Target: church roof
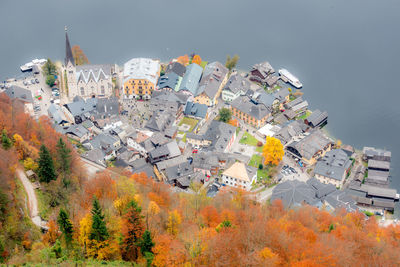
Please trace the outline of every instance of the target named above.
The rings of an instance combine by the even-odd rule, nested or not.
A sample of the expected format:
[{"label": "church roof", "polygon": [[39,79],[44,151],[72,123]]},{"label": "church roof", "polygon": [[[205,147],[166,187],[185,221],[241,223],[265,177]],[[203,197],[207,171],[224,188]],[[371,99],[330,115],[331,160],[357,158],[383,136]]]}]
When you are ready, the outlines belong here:
[{"label": "church roof", "polygon": [[66,50],[65,65],[67,65],[69,61],[70,62],[74,65],[75,65],[75,62],[73,57],[72,50],[70,45],[69,38],[67,32],[67,28],[65,28],[66,42]]}]

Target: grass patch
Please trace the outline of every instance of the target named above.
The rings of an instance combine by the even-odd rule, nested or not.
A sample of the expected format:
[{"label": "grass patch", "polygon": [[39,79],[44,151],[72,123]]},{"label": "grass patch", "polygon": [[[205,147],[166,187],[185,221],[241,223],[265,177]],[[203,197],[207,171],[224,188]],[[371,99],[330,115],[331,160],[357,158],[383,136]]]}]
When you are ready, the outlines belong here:
[{"label": "grass patch", "polygon": [[38,203],[38,207],[39,215],[42,219],[48,221],[50,213],[51,212],[49,202],[49,198],[45,193],[38,189],[36,189],[35,192],[37,199]]},{"label": "grass patch", "polygon": [[263,146],[259,147],[257,147],[256,150],[256,152],[262,153],[263,151]]},{"label": "grass patch", "polygon": [[185,144],[187,140],[186,136],[186,133],[184,133],[184,135],[182,139],[182,140]]},{"label": "grass patch", "polygon": [[179,126],[180,126],[184,124],[190,125],[189,133],[190,131],[191,133],[196,125],[197,125],[198,121],[198,120],[191,118],[185,117],[180,121]]},{"label": "grass patch", "polygon": [[255,154],[254,154],[250,160],[249,165],[250,166],[252,166],[258,168],[259,164],[262,164],[263,159],[261,155]]},{"label": "grass patch", "polygon": [[312,112],[309,110],[307,110],[306,113],[299,117],[298,118],[302,120],[303,120],[310,116]]},{"label": "grass patch", "polygon": [[203,69],[205,68],[208,63],[208,61],[202,61],[200,65]]},{"label": "grass patch", "polygon": [[255,137],[248,133],[246,131],[243,135],[243,136],[239,142],[239,143],[244,144],[246,144],[252,146],[257,146],[258,141]]},{"label": "grass patch", "polygon": [[262,170],[258,169],[257,172],[257,180],[259,181],[267,179],[269,179],[269,169],[266,167],[265,166]]}]

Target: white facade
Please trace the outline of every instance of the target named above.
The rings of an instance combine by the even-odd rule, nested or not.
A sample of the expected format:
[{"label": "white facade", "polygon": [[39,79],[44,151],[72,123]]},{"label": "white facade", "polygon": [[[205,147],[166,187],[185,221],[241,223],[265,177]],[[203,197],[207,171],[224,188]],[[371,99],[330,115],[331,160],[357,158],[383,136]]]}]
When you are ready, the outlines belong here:
[{"label": "white facade", "polygon": [[246,94],[244,92],[240,90],[236,93],[231,92],[233,91],[227,90],[223,90],[222,93],[222,99],[226,102],[231,102],[241,95],[242,95]]},{"label": "white facade", "polygon": [[110,97],[113,93],[113,89],[111,69],[112,69],[111,65],[92,65],[74,66],[69,62],[66,68],[67,79],[68,87],[68,97],[72,100],[75,96],[79,96],[83,98],[98,97]]}]

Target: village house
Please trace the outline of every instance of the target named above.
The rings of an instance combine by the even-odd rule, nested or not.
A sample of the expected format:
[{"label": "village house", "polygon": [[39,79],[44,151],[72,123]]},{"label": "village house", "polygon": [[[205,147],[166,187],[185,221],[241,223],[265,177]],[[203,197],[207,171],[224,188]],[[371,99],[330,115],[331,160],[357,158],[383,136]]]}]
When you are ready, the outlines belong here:
[{"label": "village house", "polygon": [[202,75],[203,69],[202,67],[195,63],[193,63],[188,66],[187,66],[185,74],[182,80],[178,89],[178,91],[186,94],[191,96],[195,96],[196,95],[200,80]]},{"label": "village house", "polygon": [[248,191],[250,190],[252,185],[257,181],[257,168],[252,167],[245,164],[241,162],[234,162],[233,165],[228,168],[223,172],[221,177],[222,183],[226,184],[226,185],[234,187],[243,189]]},{"label": "village house", "polygon": [[48,115],[50,119],[51,118],[54,123],[63,126],[68,126],[69,124],[69,122],[64,113],[59,105],[51,104],[50,105],[47,111],[48,111]]},{"label": "village house", "polygon": [[364,147],[363,150],[363,159],[366,160],[366,161],[371,159],[376,160],[386,161],[390,162],[391,160],[391,151],[384,150],[371,147]]},{"label": "village house", "polygon": [[165,74],[167,74],[174,73],[180,77],[182,77],[184,76],[186,71],[186,67],[180,63],[176,61],[174,62],[169,63],[165,72]]},{"label": "village house", "polygon": [[80,124],[75,124],[68,127],[68,128],[64,130],[64,133],[70,138],[82,143],[88,140],[91,136],[89,131],[84,127]]},{"label": "village house", "polygon": [[110,134],[106,133],[102,133],[92,138],[92,140],[88,140],[82,144],[86,149],[92,150],[99,149],[104,155],[104,160],[106,161],[111,159],[117,156],[117,152],[121,147],[121,142],[119,138],[115,137]]},{"label": "village house", "polygon": [[342,186],[344,182],[346,177],[350,170],[352,165],[352,161],[349,156],[349,153],[341,149],[335,149],[326,153],[322,159],[318,160],[315,167],[314,172],[315,177],[321,182],[325,184],[329,183],[334,185],[338,188]]},{"label": "village house", "polygon": [[25,89],[18,86],[13,85],[4,91],[6,95],[12,99],[17,99],[21,101],[24,105],[24,109],[25,113],[33,114],[33,104],[34,102],[31,91]]},{"label": "village house", "polygon": [[157,162],[169,159],[180,156],[181,152],[175,140],[173,140],[173,141],[166,144],[160,146],[154,149],[148,153],[149,157],[149,160],[151,164],[157,163]]},{"label": "village house", "polygon": [[201,120],[206,119],[207,119],[208,115],[208,106],[204,104],[195,103],[188,101],[190,102],[187,102],[184,113],[185,116]]},{"label": "village house", "polygon": [[155,60],[147,58],[133,58],[124,64],[123,85],[124,90],[123,91],[126,98],[146,99],[150,99],[151,95],[157,84],[160,72],[160,65],[159,60]]},{"label": "village house", "polygon": [[266,82],[267,77],[275,72],[275,71],[271,65],[267,62],[261,62],[263,63],[256,64],[253,66],[251,71],[250,72],[249,78],[252,82],[253,81],[257,82],[261,84],[265,84]]},{"label": "village house", "polygon": [[200,81],[199,86],[196,93],[193,101],[200,104],[204,104],[208,106],[213,106],[218,103],[218,99],[222,91],[222,89],[225,85],[227,81],[228,77],[228,69],[219,62],[214,62],[207,65],[204,69],[202,77]]},{"label": "village house", "polygon": [[178,91],[179,88],[182,80],[182,77],[178,76],[176,73],[172,72],[171,72],[160,77],[158,83],[158,89],[163,89],[171,91]]},{"label": "village house", "polygon": [[358,206],[365,207],[375,210],[387,210],[393,212],[396,204],[399,200],[399,195],[396,189],[385,188],[383,187],[363,184],[360,182],[358,183],[354,183],[350,184],[348,192],[357,203]]},{"label": "village house", "polygon": [[322,127],[327,124],[328,114],[326,111],[322,112],[318,109],[314,111],[304,120],[305,123],[311,127]]},{"label": "village house", "polygon": [[353,212],[359,210],[355,202],[347,191],[337,190],[335,186],[331,184],[324,184],[315,178],[311,178],[306,182],[302,182],[298,180],[291,180],[278,184],[274,189],[270,201],[281,200],[285,208],[292,208],[304,205],[310,205],[319,208],[323,208],[328,211],[333,211],[337,209],[344,209],[348,212]]},{"label": "village house", "polygon": [[232,101],[231,106],[232,115],[235,117],[256,128],[260,128],[265,125],[267,121],[271,114],[271,109],[262,102],[258,102],[260,101],[256,97],[250,98],[247,96],[241,96]]},{"label": "village house", "polygon": [[300,120],[296,120],[291,122],[284,127],[278,130],[273,136],[274,137],[280,140],[283,145],[285,145],[289,143],[295,139],[296,137],[300,137],[301,136],[305,133],[308,128],[308,126],[304,124],[304,122]]},{"label": "village house", "polygon": [[187,133],[186,137],[187,139],[187,143],[193,145],[191,146],[195,146],[204,147],[206,151],[224,152],[228,152],[230,149],[236,137],[236,127],[226,123],[219,121],[213,120],[209,126],[205,134],[203,135],[199,135],[192,133]]},{"label": "village house", "polygon": [[307,165],[311,165],[315,164],[318,159],[324,156],[326,152],[330,151],[334,143],[329,139],[318,129],[311,132],[306,136],[297,141],[292,142],[286,146],[286,149],[289,154],[295,158],[299,159],[302,163]]},{"label": "village house", "polygon": [[245,95],[250,88],[250,81],[238,74],[233,74],[235,75],[231,75],[228,81],[222,91],[222,97],[223,101],[228,102],[230,102],[234,100],[240,96]]}]

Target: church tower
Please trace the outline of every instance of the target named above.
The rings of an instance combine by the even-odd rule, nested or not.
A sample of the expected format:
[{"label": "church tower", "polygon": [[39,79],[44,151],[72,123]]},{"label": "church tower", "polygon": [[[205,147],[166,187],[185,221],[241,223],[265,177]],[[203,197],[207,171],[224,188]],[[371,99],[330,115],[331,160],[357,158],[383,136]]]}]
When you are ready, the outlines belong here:
[{"label": "church tower", "polygon": [[75,62],[73,56],[71,47],[67,31],[67,27],[65,25],[65,34],[66,46],[65,67],[65,71],[67,82],[67,87],[68,97],[71,99],[77,95],[76,71]]}]

